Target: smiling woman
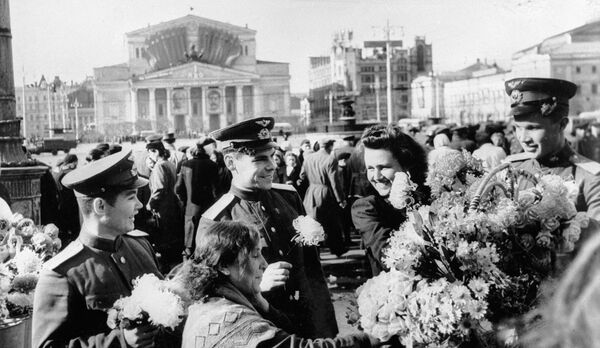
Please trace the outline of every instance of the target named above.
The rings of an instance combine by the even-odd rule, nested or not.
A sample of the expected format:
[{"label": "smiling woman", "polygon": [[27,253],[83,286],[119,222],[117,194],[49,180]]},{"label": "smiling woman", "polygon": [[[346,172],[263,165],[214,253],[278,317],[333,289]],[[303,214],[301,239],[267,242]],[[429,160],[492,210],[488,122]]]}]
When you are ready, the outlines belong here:
[{"label": "smiling woman", "polygon": [[352,217],[355,227],[361,234],[373,275],[379,274],[385,267],[381,261],[382,249],[386,246],[391,233],[406,219],[405,210],[398,210],[391,205],[388,199],[396,173],[405,172],[409,174],[412,181],[418,185],[415,194],[415,199],[420,203],[427,203],[429,196],[428,188],[424,185],[427,169],[427,160],[424,149],[410,136],[402,132],[400,127],[392,125],[376,125],[365,130],[362,137],[362,141],[364,145],[364,158],[367,171],[367,178],[378,193],[357,200],[352,207]]}]

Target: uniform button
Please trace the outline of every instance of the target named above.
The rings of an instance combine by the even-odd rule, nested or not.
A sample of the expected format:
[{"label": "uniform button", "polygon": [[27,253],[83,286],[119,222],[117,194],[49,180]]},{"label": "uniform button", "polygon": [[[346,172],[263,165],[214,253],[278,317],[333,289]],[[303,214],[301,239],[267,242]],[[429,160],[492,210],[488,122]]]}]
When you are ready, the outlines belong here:
[{"label": "uniform button", "polygon": [[122,256],[121,256],[120,261],[123,265],[124,264],[126,263],[126,259]]},{"label": "uniform button", "polygon": [[284,254],[282,250],[279,250],[280,257],[281,256],[285,255]]},{"label": "uniform button", "polygon": [[261,205],[261,209],[262,211],[266,211],[265,207]]},{"label": "uniform button", "polygon": [[271,227],[271,230],[272,232],[276,232],[276,229],[273,227]]}]

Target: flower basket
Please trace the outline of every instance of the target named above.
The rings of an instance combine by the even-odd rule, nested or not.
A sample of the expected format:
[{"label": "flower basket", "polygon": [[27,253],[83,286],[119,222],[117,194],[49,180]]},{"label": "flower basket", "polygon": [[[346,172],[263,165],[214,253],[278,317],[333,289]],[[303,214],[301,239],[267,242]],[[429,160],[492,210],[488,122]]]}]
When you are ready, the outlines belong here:
[{"label": "flower basket", "polygon": [[32,328],[31,319],[30,315],[25,317],[4,319],[0,321],[0,347],[23,348],[31,348]]}]

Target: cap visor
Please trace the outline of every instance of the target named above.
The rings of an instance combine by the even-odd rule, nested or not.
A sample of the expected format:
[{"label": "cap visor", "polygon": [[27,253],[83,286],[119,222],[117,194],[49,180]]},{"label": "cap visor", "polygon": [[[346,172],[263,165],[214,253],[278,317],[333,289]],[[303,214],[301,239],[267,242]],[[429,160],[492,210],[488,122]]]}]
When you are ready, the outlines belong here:
[{"label": "cap visor", "polygon": [[509,115],[516,116],[524,115],[529,114],[535,112],[539,112],[540,110],[541,109],[537,106],[530,106],[525,105],[521,106],[517,106],[510,109]]},{"label": "cap visor", "polygon": [[132,183],[130,188],[139,188],[148,185],[149,181],[148,179],[142,178],[138,176],[137,180],[136,181]]}]

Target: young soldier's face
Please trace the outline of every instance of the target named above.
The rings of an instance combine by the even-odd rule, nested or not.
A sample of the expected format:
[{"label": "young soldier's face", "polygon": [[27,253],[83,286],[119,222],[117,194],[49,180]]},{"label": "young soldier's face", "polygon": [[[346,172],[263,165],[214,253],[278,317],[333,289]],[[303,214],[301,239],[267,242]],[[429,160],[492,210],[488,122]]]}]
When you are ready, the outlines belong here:
[{"label": "young soldier's face", "polygon": [[242,155],[233,160],[234,166],[232,173],[234,179],[237,186],[242,189],[246,189],[250,190],[257,189],[267,190],[271,188],[275,167],[273,159],[274,149],[270,148],[256,152],[255,156]]},{"label": "young soldier's face", "polygon": [[365,165],[367,170],[367,177],[372,186],[374,187],[380,196],[385,197],[389,195],[396,172],[405,171],[394,157],[391,151],[386,149],[372,149],[365,147],[364,152]]},{"label": "young soldier's face", "polygon": [[118,234],[128,233],[134,229],[134,217],[143,206],[137,197],[137,189],[131,189],[122,192],[118,195],[113,205],[106,203],[106,213],[104,217],[107,229],[108,228]]},{"label": "young soldier's face", "polygon": [[538,113],[530,113],[530,114],[516,116],[514,122],[516,136],[525,151],[534,154],[534,158],[542,158],[555,152],[561,149],[564,144],[564,140],[563,133],[565,122],[559,121],[554,121],[548,117],[543,117]]}]

